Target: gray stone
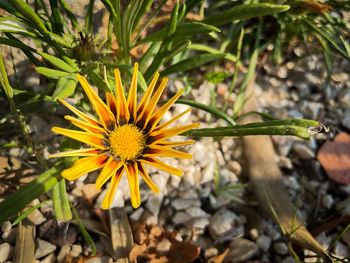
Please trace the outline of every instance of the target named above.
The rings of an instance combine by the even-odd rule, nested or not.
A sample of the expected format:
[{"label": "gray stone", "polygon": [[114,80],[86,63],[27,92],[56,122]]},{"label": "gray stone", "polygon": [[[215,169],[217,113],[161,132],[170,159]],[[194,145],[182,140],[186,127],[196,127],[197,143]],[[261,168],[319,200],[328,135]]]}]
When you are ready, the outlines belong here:
[{"label": "gray stone", "polygon": [[274,250],[280,255],[286,255],[288,252],[288,246],[283,242],[276,242],[278,243],[274,243],[273,246]]},{"label": "gray stone", "polygon": [[336,242],[336,244],[335,244],[333,252],[339,257],[343,258],[344,257],[349,257],[350,255],[350,251],[348,247],[346,245],[341,242]]},{"label": "gray stone", "polygon": [[289,256],[285,258],[280,262],[283,263],[297,263],[297,260],[294,258],[290,256]]},{"label": "gray stone", "polygon": [[141,217],[144,211],[145,210],[141,207],[138,208],[134,211],[132,213],[129,218],[134,221],[136,221],[140,220]]},{"label": "gray stone", "polygon": [[11,222],[10,221],[7,221],[3,222],[3,223],[1,227],[1,231],[4,232],[9,232],[11,230],[12,226]]},{"label": "gray stone", "polygon": [[82,252],[82,248],[81,245],[72,245],[72,247],[70,253],[71,256],[77,258],[75,257],[79,257]]},{"label": "gray stone", "polygon": [[304,144],[302,143],[297,142],[295,143],[294,143],[292,148],[301,158],[306,159],[311,159],[315,157],[315,153],[309,148]]},{"label": "gray stone", "polygon": [[206,257],[207,259],[215,256],[218,255],[218,249],[214,247],[213,247],[206,249],[204,252],[205,259]]},{"label": "gray stone", "polygon": [[57,257],[57,262],[60,263],[61,263],[65,262],[66,256],[70,254],[71,249],[69,245],[66,245],[62,246],[60,251]]},{"label": "gray stone", "polygon": [[201,204],[201,202],[197,199],[192,199],[178,198],[174,200],[173,199],[171,203],[173,207],[177,210],[183,210],[193,206],[195,206],[199,207]]},{"label": "gray stone", "polygon": [[39,262],[43,263],[55,263],[56,261],[56,257],[54,253],[52,253],[50,254],[44,258],[44,259]]},{"label": "gray stone", "polygon": [[4,244],[0,244],[0,263],[2,263],[11,258],[12,258],[13,251],[13,247],[10,244],[6,243],[2,243]]},{"label": "gray stone", "polygon": [[350,89],[342,89],[339,94],[338,97],[338,99],[340,103],[343,107],[347,109],[350,108]]},{"label": "gray stone", "polygon": [[343,236],[342,239],[347,245],[350,249],[350,231],[346,231]]},{"label": "gray stone", "polygon": [[17,230],[17,228],[12,228],[10,231],[6,232],[4,232],[1,236],[1,237],[3,240],[4,241],[11,244],[14,244],[16,240]]},{"label": "gray stone", "polygon": [[227,255],[224,260],[224,263],[239,261],[243,261],[243,262],[248,260],[255,256],[258,251],[258,246],[253,242],[249,240],[241,238],[237,238],[237,239],[232,240],[229,246],[229,251]]},{"label": "gray stone", "polygon": [[350,117],[349,113],[347,114],[345,114],[345,115],[341,120],[342,125],[348,129],[350,129]]},{"label": "gray stone", "polygon": [[240,218],[237,215],[230,211],[225,208],[222,208],[219,210],[210,218],[209,231],[213,238],[218,238],[222,236],[223,236],[229,232],[231,235],[231,237],[236,237],[240,236],[244,232],[244,228]]},{"label": "gray stone", "polygon": [[328,194],[327,194],[323,196],[322,199],[322,203],[325,208],[329,209],[333,206],[334,202],[333,196]]},{"label": "gray stone", "polygon": [[257,228],[253,228],[249,230],[249,234],[252,239],[255,240],[258,238],[259,234],[259,232]]},{"label": "gray stone", "polygon": [[184,212],[176,212],[174,216],[172,218],[172,222],[173,220],[174,224],[182,224],[189,221],[191,218],[191,216]]},{"label": "gray stone", "polygon": [[146,207],[149,211],[155,215],[158,215],[160,210],[161,205],[163,200],[163,196],[165,196],[161,193],[159,193],[150,196],[146,203]]},{"label": "gray stone", "polygon": [[265,252],[267,252],[269,249],[271,245],[272,240],[271,239],[271,238],[265,235],[261,235],[256,239],[256,243],[260,249],[261,249]]},{"label": "gray stone", "polygon": [[191,223],[192,227],[199,229],[205,229],[209,224],[209,219],[207,218],[196,218],[191,220],[192,224]]},{"label": "gray stone", "polygon": [[48,255],[56,250],[56,246],[44,240],[38,238],[36,242],[36,246],[35,255],[34,254],[35,259],[38,259]]},{"label": "gray stone", "polygon": [[191,207],[187,208],[185,212],[192,217],[201,217],[208,218],[211,216],[199,207],[194,206],[196,207]]}]

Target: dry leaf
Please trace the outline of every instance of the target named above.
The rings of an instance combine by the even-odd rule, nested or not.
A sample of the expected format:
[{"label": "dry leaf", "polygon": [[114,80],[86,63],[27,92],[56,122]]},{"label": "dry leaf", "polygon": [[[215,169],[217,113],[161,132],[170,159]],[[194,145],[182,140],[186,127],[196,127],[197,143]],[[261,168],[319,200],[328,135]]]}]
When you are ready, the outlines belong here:
[{"label": "dry leaf", "polygon": [[200,253],[200,248],[196,246],[189,242],[173,242],[169,251],[167,255],[170,260],[170,262],[177,263],[193,262],[199,255]]},{"label": "dry leaf", "polygon": [[229,251],[229,250],[227,247],[224,252],[221,254],[213,257],[208,260],[208,263],[222,263]]}]

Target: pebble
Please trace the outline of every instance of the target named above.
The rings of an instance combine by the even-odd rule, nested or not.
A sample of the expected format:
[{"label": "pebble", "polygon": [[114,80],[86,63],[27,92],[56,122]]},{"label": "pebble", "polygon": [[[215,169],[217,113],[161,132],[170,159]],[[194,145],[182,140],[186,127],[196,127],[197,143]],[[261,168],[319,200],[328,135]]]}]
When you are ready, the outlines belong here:
[{"label": "pebble", "polygon": [[193,206],[195,207],[191,207],[187,208],[185,212],[192,217],[201,217],[208,218],[211,216],[199,207]]},{"label": "pebble", "polygon": [[267,252],[269,249],[271,245],[272,240],[271,239],[271,238],[265,235],[261,235],[257,237],[256,242],[256,243],[260,249],[261,249],[265,252]]},{"label": "pebble", "polygon": [[350,113],[346,113],[343,115],[346,115],[342,118],[341,122],[344,127],[348,129],[350,129],[350,115],[349,115]]},{"label": "pebble", "polygon": [[344,258],[342,257],[349,257],[350,255],[350,251],[348,247],[344,244],[341,242],[337,242],[334,247],[333,253],[334,252],[338,257]]},{"label": "pebble", "polygon": [[334,202],[333,196],[329,194],[327,194],[323,196],[322,199],[322,203],[325,208],[329,209],[333,206]]},{"label": "pebble", "polygon": [[224,235],[229,231],[231,232],[232,230],[232,236],[235,237],[239,236],[244,233],[244,228],[239,217],[236,214],[225,208],[222,208],[219,210],[210,218],[209,231],[213,238],[218,238]]},{"label": "pebble", "polygon": [[347,245],[350,249],[350,231],[346,231],[343,236],[342,239]]},{"label": "pebble", "polygon": [[52,253],[50,254],[44,258],[44,259],[39,262],[43,263],[55,263],[56,261],[56,257],[54,253]]},{"label": "pebble", "polygon": [[79,257],[82,252],[82,248],[81,245],[73,245],[71,249],[70,255],[73,257]]},{"label": "pebble", "polygon": [[278,243],[274,243],[273,246],[274,250],[280,255],[285,255],[287,254],[289,250],[287,245],[285,244],[287,243],[281,242],[276,242]]},{"label": "pebble", "polygon": [[259,232],[257,228],[253,228],[249,230],[249,234],[252,239],[255,240],[258,238],[259,234]]},{"label": "pebble", "polygon": [[9,232],[11,230],[12,226],[11,222],[10,221],[7,221],[3,222],[3,223],[1,227],[1,231],[4,232]]},{"label": "pebble", "polygon": [[1,236],[1,237],[3,240],[4,241],[11,244],[15,244],[17,232],[17,228],[12,228],[10,231],[6,232],[4,232]]},{"label": "pebble", "polygon": [[102,256],[100,257],[96,257],[89,259],[83,262],[86,263],[112,263],[113,261],[114,260],[110,257],[106,256]]},{"label": "pebble", "polygon": [[132,212],[132,214],[128,217],[132,220],[135,221],[139,221],[143,214],[144,210],[144,208],[142,207],[140,207],[138,208]]},{"label": "pebble", "polygon": [[324,249],[327,249],[330,245],[332,241],[332,237],[331,236],[327,236],[325,232],[323,232],[319,234],[316,238],[316,239]]},{"label": "pebble", "polygon": [[275,226],[271,224],[268,224],[266,228],[267,235],[274,241],[280,238],[281,236],[281,234],[279,230],[277,230]]},{"label": "pebble", "polygon": [[221,169],[219,173],[220,175],[220,182],[221,186],[224,186],[228,184],[237,184],[238,180],[237,175],[233,172],[225,168],[223,169]]},{"label": "pebble", "polygon": [[152,214],[157,215],[159,214],[160,209],[163,199],[164,195],[161,193],[157,193],[159,194],[154,194],[149,197],[146,203],[146,207]]},{"label": "pebble", "polygon": [[172,206],[177,210],[182,210],[186,209],[190,207],[197,206],[197,207],[201,206],[201,204],[200,200],[196,199],[188,199],[182,198],[178,198],[171,201]]},{"label": "pebble", "polygon": [[232,240],[229,246],[229,251],[227,255],[224,260],[224,263],[232,262],[237,261],[246,261],[252,258],[258,251],[258,247],[255,242],[253,242],[249,240],[241,238],[237,238]]},{"label": "pebble", "polygon": [[0,245],[0,261],[1,263],[4,262],[9,259],[12,258],[13,251],[13,247],[9,244],[7,243],[3,243],[1,244]]},{"label": "pebble", "polygon": [[350,89],[348,88],[349,89],[345,89],[341,90],[338,96],[338,100],[342,106],[346,109],[349,109],[350,107]]},{"label": "pebble", "polygon": [[70,254],[71,249],[69,245],[63,245],[61,248],[60,252],[58,253],[57,260],[58,263],[62,263],[65,262],[66,257],[69,253]]},{"label": "pebble", "polygon": [[34,258],[37,259],[41,258],[48,255],[56,250],[56,246],[46,241],[39,238],[37,238],[36,244],[36,248]]},{"label": "pebble", "polygon": [[294,258],[291,256],[289,256],[285,258],[279,263],[298,263],[298,261]]},{"label": "pebble", "polygon": [[218,249],[214,247],[213,247],[206,249],[204,252],[204,257],[207,259],[215,256],[218,255]]},{"label": "pebble", "polygon": [[210,223],[208,218],[197,218],[190,220],[192,224],[191,224],[193,228],[200,229],[205,229],[209,224]]},{"label": "pebble", "polygon": [[179,211],[181,212],[176,212],[174,216],[172,218],[172,222],[173,220],[174,224],[182,224],[189,221],[191,218],[191,216],[184,212]]},{"label": "pebble", "polygon": [[313,151],[304,144],[302,143],[297,142],[293,144],[292,148],[301,158],[306,159],[311,159],[315,157],[315,155],[314,151]]}]

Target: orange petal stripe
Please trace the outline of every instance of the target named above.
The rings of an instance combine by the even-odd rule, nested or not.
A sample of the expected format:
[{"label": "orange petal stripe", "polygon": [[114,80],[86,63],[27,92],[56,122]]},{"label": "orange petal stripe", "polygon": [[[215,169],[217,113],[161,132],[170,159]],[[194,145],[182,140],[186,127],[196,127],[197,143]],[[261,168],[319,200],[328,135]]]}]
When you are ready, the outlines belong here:
[{"label": "orange petal stripe", "polygon": [[153,132],[158,131],[162,129],[164,129],[174,122],[178,119],[185,115],[187,113],[191,111],[192,109],[190,108],[186,110],[172,119],[160,125],[155,127],[153,131]]},{"label": "orange petal stripe", "polygon": [[114,127],[115,119],[114,115],[107,106],[92,89],[91,87],[84,77],[78,74],[77,73],[77,77],[79,81],[90,101],[98,115],[103,124],[103,125],[106,129],[110,129],[112,126],[114,130]]},{"label": "orange petal stripe", "polygon": [[59,99],[60,102],[69,109],[75,114],[79,117],[88,122],[94,125],[99,126],[97,125],[102,125],[102,123],[95,119],[80,111],[62,99]]},{"label": "orange petal stripe", "polygon": [[52,131],[71,138],[96,147],[100,149],[106,149],[103,145],[104,136],[100,134],[96,134],[78,131],[56,127],[51,128]]},{"label": "orange petal stripe", "polygon": [[102,203],[102,209],[109,209],[113,200],[117,187],[124,171],[124,167],[120,167],[116,172],[116,173],[112,178],[111,182],[106,195]]},{"label": "orange petal stripe", "polygon": [[141,162],[137,162],[138,168],[139,171],[141,175],[144,180],[154,193],[159,193],[159,191],[158,187],[154,184],[152,180],[148,174],[146,170]]},{"label": "orange petal stripe", "polygon": [[121,80],[120,75],[119,69],[116,68],[115,71],[115,82],[116,90],[117,110],[117,123],[119,123],[120,119],[121,118],[122,118],[128,121],[130,117],[129,111],[127,105]]},{"label": "orange petal stripe", "polygon": [[140,199],[139,185],[138,174],[138,168],[136,162],[133,163],[128,165],[124,164],[124,166],[126,170],[129,183],[130,192],[131,196],[131,201],[132,205],[134,208],[138,208],[139,207],[141,202]]},{"label": "orange petal stripe", "polygon": [[105,182],[109,180],[108,179],[124,164],[121,162],[117,162],[113,160],[114,158],[115,157],[111,156],[106,163],[100,174],[96,180],[95,184],[96,188],[96,189],[100,189]]},{"label": "orange petal stripe", "polygon": [[159,73],[157,72],[151,82],[144,95],[141,100],[140,104],[138,105],[137,112],[137,116],[138,116],[137,120],[138,122],[141,118],[142,116],[141,112],[142,113],[144,109],[147,104],[148,103],[153,91],[159,77]]},{"label": "orange petal stripe", "polygon": [[192,124],[174,128],[169,129],[165,130],[161,130],[156,132],[151,133],[151,140],[153,140],[151,144],[153,144],[158,141],[167,139],[171,137],[179,134],[197,127],[201,124],[197,123],[194,123],[196,124]]},{"label": "orange petal stripe", "polygon": [[96,170],[100,168],[104,165],[105,160],[108,158],[105,154],[103,154],[96,156],[92,157],[88,157],[82,158],[77,160],[72,167],[63,171],[61,175],[65,178],[69,180],[74,180],[87,173]]},{"label": "orange petal stripe", "polygon": [[153,157],[151,156],[170,157],[186,159],[192,159],[192,155],[191,154],[179,151],[169,148],[157,145],[151,145],[147,151],[147,153],[142,155],[144,156],[142,157]]},{"label": "orange petal stripe", "polygon": [[90,123],[87,123],[83,121],[77,119],[73,117],[69,116],[66,115],[64,118],[72,122],[75,126],[80,128],[88,132],[97,133],[104,133],[106,132],[105,129],[102,128],[98,126],[94,125]]},{"label": "orange petal stripe", "polygon": [[131,87],[130,87],[128,96],[127,101],[128,108],[129,112],[133,119],[134,120],[136,120],[136,116],[137,110],[136,112],[137,102],[137,81],[138,67],[138,63],[135,63],[134,66],[133,74],[131,83]]},{"label": "orange petal stripe", "polygon": [[138,160],[140,161],[140,162],[148,164],[165,171],[169,173],[180,177],[181,175],[182,177],[182,170],[178,169],[168,165],[157,159],[153,157],[146,157],[143,159]]},{"label": "orange petal stripe", "polygon": [[158,110],[153,114],[149,122],[152,126],[151,126],[150,130],[151,132],[154,128],[159,122],[163,116],[169,109],[174,103],[181,95],[184,91],[185,90],[180,90],[179,92],[166,103]]},{"label": "orange petal stripe", "polygon": [[96,148],[85,148],[87,149],[82,149],[69,151],[61,152],[54,154],[49,155],[48,158],[66,157],[77,156],[95,156],[102,152]]},{"label": "orange petal stripe", "polygon": [[117,114],[117,102],[115,97],[112,93],[108,92],[106,92],[106,100],[107,106],[111,111],[114,115],[116,118]]},{"label": "orange petal stripe", "polygon": [[151,98],[149,102],[146,106],[141,114],[142,115],[141,120],[145,121],[144,122],[144,127],[146,127],[148,122],[151,117],[155,107],[161,95],[162,94],[168,80],[167,78],[164,78],[161,83],[160,85],[154,94]]}]

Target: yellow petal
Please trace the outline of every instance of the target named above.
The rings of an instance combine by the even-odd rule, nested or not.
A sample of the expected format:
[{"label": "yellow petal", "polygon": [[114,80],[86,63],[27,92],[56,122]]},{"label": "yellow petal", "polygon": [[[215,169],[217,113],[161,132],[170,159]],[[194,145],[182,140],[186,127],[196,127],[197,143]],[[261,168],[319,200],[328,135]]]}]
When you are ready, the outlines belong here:
[{"label": "yellow petal", "polygon": [[180,158],[187,159],[192,159],[192,155],[191,154],[179,151],[169,148],[163,146],[155,145],[150,145],[145,154],[142,155],[145,157],[151,157],[155,156],[166,157]]},{"label": "yellow petal", "polygon": [[74,180],[87,173],[96,170],[100,168],[104,165],[107,158],[106,154],[102,154],[97,156],[92,157],[88,157],[82,158],[77,160],[72,167],[63,171],[61,175],[65,178],[69,180]]},{"label": "yellow petal", "polygon": [[96,147],[100,149],[105,149],[104,144],[104,136],[100,134],[89,133],[85,132],[66,129],[58,127],[53,127],[51,130],[62,135],[69,137],[82,142]]},{"label": "yellow petal", "polygon": [[154,184],[152,180],[145,169],[142,163],[137,161],[138,169],[142,177],[149,187],[151,188],[154,193],[159,193],[159,191],[158,187]]},{"label": "yellow petal", "polygon": [[48,158],[66,157],[79,156],[79,157],[86,156],[95,156],[101,153],[101,151],[96,148],[88,148],[86,149],[82,149],[69,151],[61,152],[54,154],[49,155]]},{"label": "yellow petal", "polygon": [[113,200],[115,193],[117,187],[124,171],[124,167],[122,166],[117,170],[115,175],[113,176],[109,187],[106,195],[102,203],[102,209],[109,209]]},{"label": "yellow petal", "polygon": [[178,176],[182,176],[182,172],[181,170],[168,165],[157,159],[153,157],[146,157],[143,159],[138,160],[140,161],[140,162],[148,164],[165,171],[171,174]]},{"label": "yellow petal", "polygon": [[152,144],[161,140],[164,140],[171,137],[179,134],[197,127],[201,124],[197,123],[194,123],[196,124],[192,124],[174,128],[169,129],[165,130],[161,130],[156,132],[151,133],[150,137],[149,137],[148,141]]},{"label": "yellow petal", "polygon": [[136,62],[135,61],[134,68],[131,84],[127,100],[128,109],[131,116],[133,120],[136,120],[136,116],[137,96],[137,81],[138,67],[138,63]]},{"label": "yellow petal", "polygon": [[100,174],[96,180],[95,184],[96,188],[96,189],[100,189],[105,182],[123,165],[123,164],[124,163],[115,161],[113,156],[111,156],[106,163]]},{"label": "yellow petal", "polygon": [[180,90],[179,92],[166,103],[158,110],[153,114],[149,122],[148,127],[150,127],[150,131],[152,131],[159,122],[163,116],[169,109],[174,103],[181,95],[184,91],[185,90]]},{"label": "yellow petal", "polygon": [[135,208],[137,208],[139,207],[141,202],[140,199],[139,185],[138,174],[138,169],[137,164],[135,161],[134,163],[126,165],[125,163],[124,166],[126,170],[129,183],[129,185],[131,197],[132,206]]},{"label": "yellow petal", "polygon": [[153,91],[159,77],[159,73],[157,72],[152,80],[143,97],[144,98],[142,98],[137,110],[137,116],[138,116],[137,120],[138,122],[141,118],[143,114],[140,113],[142,113],[144,109],[147,104],[148,103]]},{"label": "yellow petal", "polygon": [[92,124],[97,126],[101,125],[102,127],[102,123],[92,117],[91,117],[72,106],[68,103],[62,99],[59,99],[60,102],[69,109],[75,114],[79,117],[88,122]]},{"label": "yellow petal", "polygon": [[116,68],[115,71],[115,82],[116,90],[117,110],[117,122],[118,124],[121,120],[125,120],[128,121],[130,118],[129,110],[128,109],[121,80],[119,69]]},{"label": "yellow petal", "polygon": [[114,130],[115,122],[116,121],[114,115],[107,106],[92,89],[86,79],[82,76],[78,74],[77,73],[77,77],[86,94],[99,117],[102,122],[103,126],[107,129],[112,130]]},{"label": "yellow petal", "polygon": [[193,109],[190,108],[186,110],[180,114],[168,121],[160,125],[155,127],[153,130],[153,132],[160,131],[158,130],[164,129],[177,120]]},{"label": "yellow petal", "polygon": [[151,98],[149,102],[146,106],[141,114],[142,116],[140,120],[140,121],[144,123],[144,127],[146,127],[151,117],[155,107],[158,102],[159,99],[164,90],[165,87],[168,80],[167,78],[164,78],[156,91]]},{"label": "yellow petal", "polygon": [[189,140],[187,141],[181,141],[175,142],[171,142],[165,141],[167,142],[160,141],[162,142],[157,142],[156,145],[158,145],[168,147],[173,147],[189,145],[193,144],[196,141],[194,140]]},{"label": "yellow petal", "polygon": [[64,118],[71,121],[75,126],[80,128],[88,132],[97,133],[104,133],[105,131],[104,129],[100,127],[77,119],[73,117],[69,116],[66,115]]}]

